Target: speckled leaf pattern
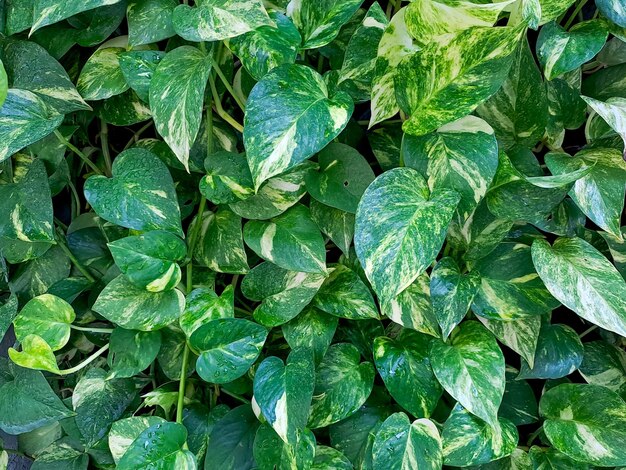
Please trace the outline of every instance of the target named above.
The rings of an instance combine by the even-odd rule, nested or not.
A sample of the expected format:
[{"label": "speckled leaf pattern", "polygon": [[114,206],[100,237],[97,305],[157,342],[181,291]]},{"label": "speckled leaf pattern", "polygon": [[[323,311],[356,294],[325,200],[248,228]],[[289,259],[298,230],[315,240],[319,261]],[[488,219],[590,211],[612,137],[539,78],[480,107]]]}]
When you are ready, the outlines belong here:
[{"label": "speckled leaf pattern", "polygon": [[183,236],[180,219],[180,212],[172,178],[166,166],[153,154],[147,150],[135,148],[127,150],[118,155],[113,164],[112,177],[96,176],[90,177],[85,184],[85,197],[99,216],[115,224],[138,230],[164,230]]},{"label": "speckled leaf pattern", "polygon": [[419,171],[427,180],[431,191],[442,189],[453,189],[462,196],[457,209],[461,219],[465,220],[485,195],[496,172],[498,161],[498,147],[493,128],[483,120],[474,116],[467,116],[441,127],[434,132],[418,137],[405,134],[402,144],[404,164]]},{"label": "speckled leaf pattern", "polygon": [[372,390],[375,373],[373,365],[368,362],[360,362],[360,355],[355,346],[347,343],[338,343],[330,346],[330,347],[316,370],[315,386],[308,424],[309,428],[313,429],[327,426],[347,418],[358,410],[365,402]]},{"label": "speckled leaf pattern", "polygon": [[304,205],[297,205],[280,215],[268,221],[249,221],[244,228],[244,239],[247,245],[262,258],[288,270],[315,273],[326,271],[324,242],[319,230],[310,217],[310,211]]},{"label": "speckled leaf pattern", "polygon": [[311,200],[310,205],[310,212],[312,220],[316,223],[320,230],[327,236],[341,249],[344,254],[348,255],[354,237],[355,215],[320,203],[315,200]]},{"label": "speckled leaf pattern", "polygon": [[182,260],[186,254],[186,247],[183,241],[175,235],[162,231],[151,231],[141,235],[128,237],[116,240],[107,244],[116,264],[131,282],[138,287],[151,292],[157,292],[173,289],[180,281],[182,276],[180,268],[177,262]]},{"label": "speckled leaf pattern", "polygon": [[603,47],[607,39],[608,31],[603,20],[592,20],[579,23],[567,31],[554,22],[545,25],[542,29],[537,40],[537,55],[544,72],[545,77],[549,80],[571,71],[593,58]]},{"label": "speckled leaf pattern", "polygon": [[402,330],[398,338],[380,337],[375,339],[373,349],[374,362],[378,371],[384,382],[387,389],[396,402],[416,417],[430,417],[434,410],[442,394],[442,389],[434,375],[430,364],[429,348],[432,337],[406,329]]},{"label": "speckled leaf pattern", "polygon": [[[197,250],[194,258],[201,264],[217,272],[242,274],[248,272],[249,268],[243,242],[241,218],[228,208],[224,207],[215,212],[205,211],[202,217]],[[194,223],[198,223],[197,219]]]},{"label": "speckled leaf pattern", "polygon": [[121,53],[119,57],[119,65],[126,82],[136,93],[139,98],[146,103],[149,101],[149,89],[151,80],[155,70],[160,62],[166,54],[160,51],[146,50],[132,50]]},{"label": "speckled leaf pattern", "polygon": [[551,294],[567,307],[585,319],[601,327],[626,336],[626,283],[614,266],[598,251],[592,245],[577,237],[571,238],[558,238],[551,247],[545,240],[536,240],[531,248],[534,265]]},{"label": "speckled leaf pattern", "polygon": [[439,340],[433,340],[429,356],[435,376],[447,392],[455,398],[471,413],[494,426],[497,426],[497,412],[501,402],[505,386],[505,369],[504,356],[492,334],[477,321],[469,321],[461,324],[458,329],[454,331],[447,344]]},{"label": "speckled leaf pattern", "polygon": [[552,296],[535,270],[531,254],[531,247],[523,244],[511,242],[503,242],[490,254],[476,263],[473,268],[481,277],[479,289],[472,306],[474,312],[488,319],[509,321],[532,315],[540,315],[548,312],[557,307],[558,303]]},{"label": "speckled leaf pattern", "polygon": [[264,76],[251,91],[247,103],[244,124],[244,140],[248,161],[257,190],[266,179],[279,174],[305,160],[321,149],[341,132],[346,125],[353,111],[352,99],[344,91],[331,96],[321,76],[311,69],[303,65],[286,64],[276,68]]},{"label": "speckled leaf pattern", "polygon": [[441,259],[433,269],[430,281],[430,293],[433,311],[441,328],[444,341],[462,320],[468,311],[480,283],[480,277],[474,272],[463,274],[456,263],[452,258],[446,257]]},{"label": "speckled leaf pattern", "polygon": [[120,56],[126,49],[119,47],[106,47],[98,50],[90,57],[81,71],[77,84],[77,91],[87,100],[102,100],[122,93],[127,90],[129,86],[125,79],[120,66]]},{"label": "speckled leaf pattern", "polygon": [[545,419],[543,429],[548,439],[557,450],[576,460],[600,466],[623,466],[626,462],[626,403],[619,395],[602,386],[578,384],[561,384],[544,393],[540,402],[540,413]]},{"label": "speckled leaf pattern", "polygon": [[107,360],[111,370],[108,375],[107,379],[132,377],[149,367],[151,363],[155,360],[161,346],[161,334],[158,332],[146,332],[129,330],[122,328],[115,328],[110,338],[110,351]]},{"label": "speckled leaf pattern", "polygon": [[172,20],[173,10],[180,4],[175,0],[134,0],[129,3],[127,11],[127,16],[129,35],[129,46],[135,46],[157,42],[175,35]]},{"label": "speckled leaf pattern", "polygon": [[269,11],[269,16],[276,26],[264,25],[244,34],[231,38],[228,42],[228,46],[241,60],[243,65],[253,78],[259,80],[271,70],[283,64],[295,63],[298,50],[302,40],[299,32],[291,20],[281,13],[274,11]]},{"label": "speckled leaf pattern", "polygon": [[548,104],[541,73],[536,64],[527,40],[523,40],[515,54],[509,74],[498,91],[484,103],[478,106],[476,112],[494,128],[496,135],[506,148],[516,145],[532,146],[543,136],[548,120]]},{"label": "speckled leaf pattern", "polygon": [[316,448],[316,442],[314,434],[310,430],[306,429],[298,435],[298,439],[292,444],[285,443],[269,425],[264,424],[259,427],[254,440],[253,454],[256,466],[259,470],[311,468]]},{"label": "speckled leaf pattern", "polygon": [[[526,451],[516,447],[509,456],[475,467],[479,470],[534,470],[530,456]],[[534,0],[538,2],[538,0]]]},{"label": "speckled leaf pattern", "polygon": [[519,378],[526,379],[532,378],[539,379],[557,379],[569,375],[579,367],[583,359],[583,346],[576,332],[567,325],[544,323],[541,328],[534,357],[534,364],[531,368],[525,361],[521,362]]},{"label": "speckled leaf pattern", "polygon": [[564,454],[552,448],[545,448],[537,446],[530,447],[529,453],[535,470],[579,470],[582,468],[588,468],[588,466],[577,461],[572,460]]},{"label": "speckled leaf pattern", "polygon": [[551,21],[556,19],[568,10],[568,9],[576,0],[539,0],[541,8],[541,18],[540,25],[545,24]]},{"label": "speckled leaf pattern", "polygon": [[513,59],[513,55],[519,42],[521,30],[517,28],[495,28],[476,27],[460,32],[444,45],[431,43],[418,53],[401,62],[395,80],[396,96],[401,107],[410,117],[403,125],[403,130],[410,135],[422,135],[433,131],[445,124],[467,115],[498,90],[506,78]]},{"label": "speckled leaf pattern", "polygon": [[261,0],[204,0],[195,7],[191,7],[187,5],[179,5],[174,11],[172,20],[174,29],[178,35],[187,40],[196,42],[221,40],[241,35],[264,25],[273,25],[266,11]]},{"label": "speckled leaf pattern", "polygon": [[53,351],[59,350],[69,341],[70,335],[70,326],[76,317],[72,306],[62,299],[50,294],[43,294],[32,299],[23,307],[19,314],[13,322],[16,336],[21,341],[27,336],[33,334],[39,336],[48,343]]},{"label": "speckled leaf pattern", "polygon": [[457,404],[444,424],[442,433],[443,445],[444,464],[457,467],[463,467],[484,464],[510,455],[516,447],[518,440],[518,433],[516,427],[508,420],[501,418],[492,426],[474,416]]},{"label": "speckled leaf pattern", "polygon": [[216,204],[223,204],[236,202],[240,200],[244,200],[254,194],[253,184],[250,172],[244,155],[222,151],[213,154],[205,160],[205,167],[207,174],[202,179],[200,183],[200,190],[207,199]]},{"label": "speckled leaf pattern", "polygon": [[287,14],[298,28],[300,30],[303,40],[302,48],[307,49],[317,48],[325,45],[332,41],[337,35],[342,25],[346,23],[360,6],[363,0],[291,0],[287,6]]},{"label": "speckled leaf pattern", "polygon": [[479,316],[478,319],[488,330],[492,332],[497,339],[504,344],[520,355],[531,368],[534,363],[534,358],[541,325],[542,317],[537,315],[522,317],[516,320],[510,320],[506,321],[502,320],[488,319]]},{"label": "speckled leaf pattern", "polygon": [[79,2],[60,0],[34,0],[34,6],[33,17],[34,21],[31,28],[30,34],[45,26],[56,23],[80,13],[99,7],[118,3],[121,0],[84,0]]},{"label": "speckled leaf pattern", "polygon": [[324,281],[326,275],[319,273],[309,273],[289,271],[268,262],[257,265],[244,279],[241,286],[242,292],[247,299],[262,302],[254,311],[255,320],[268,327],[281,325],[295,317],[309,304]]},{"label": "speckled leaf pattern", "polygon": [[356,252],[377,295],[384,301],[391,300],[409,286],[434,260],[442,246],[448,225],[459,200],[458,192],[446,190],[435,191],[431,194],[423,177],[415,170],[407,168],[398,168],[386,172],[377,178],[366,190],[357,208],[355,231],[355,246]]},{"label": "speckled leaf pattern", "polygon": [[286,341],[292,349],[301,348],[309,349],[312,353],[316,364],[320,362],[327,350],[335,333],[338,323],[338,318],[327,314],[313,307],[308,307],[290,321],[284,324],[281,329]]},{"label": "speckled leaf pattern", "polygon": [[193,332],[188,344],[199,354],[195,369],[203,380],[213,383],[226,383],[232,381],[244,375],[257,358],[266,339],[268,332],[264,327],[248,320],[236,318],[227,318],[210,321]]},{"label": "speckled leaf pattern", "polygon": [[618,97],[610,98],[604,102],[593,98],[581,95],[581,97],[610,127],[612,129],[626,142],[626,98]]},{"label": "speckled leaf pattern", "polygon": [[570,195],[579,208],[595,223],[600,227],[616,237],[621,237],[620,224],[621,215],[624,209],[624,201],[626,190],[624,183],[626,179],[626,164],[619,150],[613,149],[591,149],[581,151],[573,157],[563,153],[550,153],[546,159],[547,167],[555,174],[568,173],[585,166],[591,167],[589,173],[576,181],[571,191]]},{"label": "speckled leaf pattern", "polygon": [[311,470],[326,470],[330,468],[337,470],[352,470],[354,465],[339,451],[331,447],[318,445],[315,450],[315,458]]},{"label": "speckled leaf pattern", "polygon": [[145,430],[156,424],[164,424],[166,420],[157,416],[133,416],[116,421],[112,425],[108,437],[108,443],[111,454],[115,462],[118,463],[120,459],[128,449],[136,438]]},{"label": "speckled leaf pattern", "polygon": [[603,341],[593,341],[584,343],[584,351],[583,360],[579,367],[579,371],[587,383],[603,386],[615,392],[621,392],[626,381],[626,353],[610,343]]},{"label": "speckled leaf pattern", "polygon": [[313,305],[323,311],[341,318],[345,318],[354,320],[371,318],[378,319],[379,317],[377,308],[370,290],[362,280],[359,275],[346,266],[340,264],[331,269],[328,276],[313,299]]},{"label": "speckled leaf pattern", "polygon": [[188,168],[189,153],[200,128],[205,89],[211,68],[211,62],[205,53],[192,46],[181,46],[169,52],[158,65],[152,77],[149,89],[149,102],[157,131],[163,138],[183,165]]},{"label": "speckled leaf pattern", "polygon": [[94,305],[93,309],[107,319],[118,325],[128,329],[134,329],[142,331],[149,331],[161,329],[178,319],[184,308],[185,302],[184,295],[176,289],[162,292],[150,292],[136,287],[128,281],[124,275],[120,275],[109,283],[99,295]]},{"label": "speckled leaf pattern", "polygon": [[618,0],[597,0],[596,3],[597,7],[602,13],[605,16],[617,25],[623,28],[626,28],[626,7]]},{"label": "speckled leaf pattern", "polygon": [[434,470],[442,468],[443,463],[442,446],[442,440],[436,425],[430,420],[422,418],[411,422],[405,413],[395,413],[388,417],[377,431],[373,447],[373,470],[407,470],[430,469]]},{"label": "speckled leaf pattern", "polygon": [[405,19],[410,33],[418,42],[425,45],[433,41],[444,42],[447,35],[473,27],[489,27],[495,24],[501,12],[517,0],[502,0],[491,3],[479,4],[464,0],[418,0],[411,3],[407,8],[405,15]]},{"label": "speckled leaf pattern", "polygon": [[49,106],[39,97],[34,93],[26,90],[14,89],[9,89],[4,103],[0,109],[0,162],[4,161],[18,151],[52,133],[63,122],[63,116]]},{"label": "speckled leaf pattern", "polygon": [[4,336],[8,330],[18,313],[18,300],[16,295],[12,293],[8,298],[4,299],[0,305],[0,336],[4,337]]},{"label": "speckled leaf pattern", "polygon": [[281,359],[274,357],[268,357],[259,365],[254,378],[254,399],[266,420],[285,443],[293,445],[297,444],[299,434],[306,427],[315,381],[315,372],[312,353],[304,349],[295,349],[289,355],[285,365]]},{"label": "speckled leaf pattern", "polygon": [[185,309],[179,320],[180,327],[188,337],[197,329],[201,326],[210,321],[222,318],[234,318],[234,290],[232,286],[227,286],[219,296],[212,289],[204,287],[195,289],[187,295],[186,300]]}]

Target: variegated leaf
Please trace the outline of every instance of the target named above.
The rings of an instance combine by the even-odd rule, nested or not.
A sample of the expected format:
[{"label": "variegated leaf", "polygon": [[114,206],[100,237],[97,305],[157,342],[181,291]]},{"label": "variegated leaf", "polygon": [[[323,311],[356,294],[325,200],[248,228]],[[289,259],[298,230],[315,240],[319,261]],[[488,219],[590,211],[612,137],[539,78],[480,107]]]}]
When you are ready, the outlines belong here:
[{"label": "variegated leaf", "polygon": [[386,388],[397,403],[416,417],[430,417],[434,411],[443,391],[432,371],[429,358],[429,348],[432,337],[407,329],[402,329],[397,338],[379,337],[375,339],[373,347],[373,356],[376,367],[385,384]]},{"label": "variegated leaf", "polygon": [[94,9],[98,7],[116,4],[122,0],[84,0],[79,2],[60,0],[34,0],[33,5],[34,9],[32,15],[34,21],[30,31],[31,36],[37,30],[45,26],[50,25],[71,17],[79,13]]},{"label": "variegated leaf", "polygon": [[607,244],[615,266],[624,278],[626,281],[626,226],[622,226],[620,231],[621,233],[621,239],[610,234],[600,232],[600,235],[603,237]]},{"label": "variegated leaf", "polygon": [[268,179],[279,174],[305,160],[321,149],[341,132],[346,125],[353,111],[352,99],[343,91],[331,96],[321,76],[309,67],[302,65],[286,64],[276,68],[264,76],[251,91],[248,99],[244,123],[244,143],[256,190]]},{"label": "variegated leaf", "polygon": [[345,255],[349,254],[350,247],[354,236],[355,215],[323,204],[314,200],[310,200],[310,211],[312,219],[323,233],[330,238]]},{"label": "variegated leaf", "polygon": [[138,97],[143,101],[147,103],[149,100],[149,88],[152,77],[159,63],[166,56],[165,52],[150,50],[132,50],[121,53],[119,57],[119,65],[127,84],[136,92]]},{"label": "variegated leaf", "polygon": [[567,307],[590,322],[621,335],[626,335],[626,283],[614,266],[594,247],[580,238],[558,238],[551,247],[546,240],[536,240],[532,247],[532,258],[537,271],[551,294]]},{"label": "variegated leaf", "polygon": [[534,470],[580,470],[583,468],[587,470],[588,466],[577,461],[571,459],[566,455],[551,447],[546,447],[532,446],[529,451]]},{"label": "variegated leaf", "polygon": [[211,68],[211,62],[205,53],[192,46],[182,46],[169,52],[158,65],[150,82],[149,93],[150,106],[157,130],[184,166],[188,169],[189,152],[200,128],[205,89]]},{"label": "variegated leaf", "polygon": [[488,330],[492,332],[497,339],[504,344],[520,355],[531,368],[533,367],[536,348],[542,321],[542,317],[538,315],[524,316],[516,320],[507,320],[487,319],[479,316],[478,319]]},{"label": "variegated leaf", "polygon": [[122,93],[127,90],[129,86],[125,79],[120,66],[120,55],[126,51],[121,47],[106,47],[95,51],[93,55],[88,59],[80,73],[77,84],[77,89],[84,99],[89,100],[102,100]]},{"label": "variegated leaf", "polygon": [[459,33],[444,44],[431,43],[416,54],[408,57],[401,62],[394,80],[397,100],[402,110],[411,117],[403,123],[403,130],[410,135],[423,135],[433,131],[445,124],[460,118],[472,112],[476,107],[495,93],[506,79],[523,29],[510,27],[498,28],[474,27]]},{"label": "variegated leaf", "polygon": [[614,345],[604,341],[584,342],[584,351],[583,360],[579,368],[579,372],[588,383],[603,386],[615,392],[622,394],[626,380],[626,353]]},{"label": "variegated leaf", "polygon": [[222,151],[213,154],[205,160],[205,167],[207,174],[200,182],[200,191],[207,199],[216,204],[223,204],[232,203],[246,199],[254,194],[252,178],[244,155]]},{"label": "variegated leaf", "polygon": [[390,301],[404,290],[427,268],[437,255],[444,241],[448,225],[460,198],[457,192],[446,190],[440,190],[430,193],[425,180],[416,170],[405,168],[397,168],[384,173],[375,180],[366,190],[357,208],[355,231],[355,247],[357,255],[375,291],[382,301]]},{"label": "variegated leaf", "polygon": [[338,318],[325,313],[314,307],[308,307],[293,319],[282,325],[282,332],[287,342],[292,350],[299,348],[309,349],[312,353],[316,364],[319,364],[326,352],[334,336],[338,323]]},{"label": "variegated leaf", "polygon": [[626,98],[616,97],[610,98],[604,102],[587,96],[580,96],[624,141],[626,144]]},{"label": "variegated leaf", "polygon": [[55,356],[49,344],[42,338],[35,334],[30,334],[21,339],[21,352],[13,348],[9,348],[8,355],[13,363],[24,368],[39,370],[50,372],[56,374],[60,373]]},{"label": "variegated leaf", "polygon": [[110,346],[107,360],[110,370],[107,376],[107,380],[111,380],[117,378],[130,378],[140,373],[151,365],[156,358],[161,346],[161,333],[157,331],[145,332],[125,329],[117,326],[113,331],[110,337],[109,342]]},{"label": "variegated leaf", "polygon": [[128,41],[130,46],[155,43],[173,36],[176,34],[172,22],[173,10],[180,4],[175,0],[132,0],[129,4],[127,10],[128,31],[129,33]]},{"label": "variegated leaf", "polygon": [[618,0],[597,0],[596,5],[599,11],[610,20],[617,25],[623,28],[626,28],[626,6]]},{"label": "variegated leaf", "polygon": [[190,337],[193,332],[201,326],[210,321],[222,318],[234,318],[234,288],[230,285],[223,290],[221,295],[217,295],[214,290],[204,287],[195,289],[188,294],[186,298],[185,310],[179,319],[180,328],[184,331],[187,337]]},{"label": "variegated leaf", "polygon": [[331,468],[335,470],[352,470],[353,466],[346,456],[339,451],[331,447],[317,445],[315,452],[315,458],[311,470],[326,470]]},{"label": "variegated leaf", "polygon": [[70,326],[75,318],[74,310],[71,305],[64,300],[54,295],[48,294],[43,294],[32,299],[25,305],[13,322],[15,333],[18,340],[23,341],[28,335],[37,335],[49,345],[52,351],[56,351],[64,347],[70,339]]},{"label": "variegated leaf", "polygon": [[186,4],[175,8],[172,19],[174,29],[178,35],[187,40],[196,42],[207,41],[217,41],[241,35],[264,25],[273,25],[265,9],[261,0],[204,0],[195,7],[191,7]]},{"label": "variegated leaf", "polygon": [[157,416],[133,416],[116,421],[112,425],[108,437],[108,445],[115,463],[118,463],[121,458],[136,438],[145,430],[156,424],[164,424],[166,420]]},{"label": "variegated leaf", "polygon": [[570,7],[577,0],[539,0],[541,8],[541,19],[539,25],[542,25],[547,23],[558,18],[567,11]]},{"label": "variegated leaf", "polygon": [[447,344],[436,339],[431,342],[430,359],[435,376],[447,392],[451,395],[471,413],[494,426],[497,426],[497,412],[501,402],[505,386],[505,369],[504,356],[493,335],[478,322],[474,321],[469,321],[461,324],[452,334]]},{"label": "variegated leaf", "polygon": [[561,384],[547,391],[540,400],[540,413],[545,419],[543,429],[548,439],[556,449],[575,460],[599,466],[623,466],[626,462],[626,403],[618,394],[602,386],[579,384]]},{"label": "variegated leaf", "polygon": [[438,470],[443,466],[442,440],[436,425],[428,419],[422,418],[411,422],[405,413],[395,413],[386,419],[377,431],[373,447],[373,469],[402,470]]}]

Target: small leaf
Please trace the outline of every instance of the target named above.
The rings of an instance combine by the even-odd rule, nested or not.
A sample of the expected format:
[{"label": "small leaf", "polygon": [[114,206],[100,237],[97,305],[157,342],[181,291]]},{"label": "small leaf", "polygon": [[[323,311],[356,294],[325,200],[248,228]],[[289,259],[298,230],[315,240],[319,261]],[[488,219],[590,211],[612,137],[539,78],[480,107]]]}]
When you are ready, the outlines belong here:
[{"label": "small leaf", "polygon": [[622,139],[626,144],[626,98],[622,98],[618,97],[610,98],[604,102],[585,96],[580,96]]},{"label": "small leaf", "polygon": [[207,199],[216,204],[226,204],[244,200],[253,195],[254,191],[252,179],[244,154],[237,154],[221,151],[223,152],[217,152],[207,157],[204,163],[207,174],[200,182],[200,191]]},{"label": "small leaf", "polygon": [[110,348],[107,360],[109,366],[111,370],[106,379],[133,377],[149,367],[156,358],[161,346],[161,334],[158,332],[146,332],[115,328],[109,339]]},{"label": "small leaf", "polygon": [[18,351],[9,347],[8,354],[12,361],[21,367],[46,371],[58,374],[60,373],[53,351],[48,343],[38,335],[30,334],[23,338],[21,345],[22,350]]},{"label": "small leaf", "polygon": [[538,315],[521,317],[519,320],[489,320],[480,316],[478,319],[488,330],[492,332],[497,339],[517,353],[523,358],[530,367],[533,367],[536,348],[542,321],[542,317]]},{"label": "small leaf", "polygon": [[168,38],[176,34],[172,22],[172,17],[174,9],[179,3],[175,0],[134,0],[130,2],[127,11],[127,16],[129,36],[128,42],[130,46],[135,46],[154,43]]},{"label": "small leaf", "polygon": [[14,321],[15,334],[18,340],[23,341],[29,335],[37,335],[49,345],[52,351],[56,351],[64,347],[69,340],[71,331],[70,326],[75,318],[74,308],[64,300],[51,294],[43,294],[32,299],[24,306],[17,317]]},{"label": "small leaf", "polygon": [[156,416],[134,416],[122,419],[113,423],[108,436],[108,443],[113,459],[117,463],[132,444],[133,442],[143,431],[156,424],[162,424],[166,422],[163,418]]},{"label": "small leaf", "polygon": [[87,61],[81,71],[77,84],[78,91],[86,100],[102,100],[122,93],[129,88],[120,67],[120,56],[125,50],[120,47],[109,47],[98,49]]},{"label": "small leaf", "polygon": [[221,318],[234,318],[234,288],[230,285],[223,290],[219,297],[212,289],[206,288],[197,288],[187,295],[186,300],[185,309],[179,320],[180,327],[189,338],[193,332],[201,326],[210,321]]},{"label": "small leaf", "polygon": [[308,307],[290,321],[282,325],[282,332],[286,341],[292,350],[300,348],[310,349],[314,357],[315,363],[318,364],[324,356],[334,336],[338,323],[337,317],[329,315],[313,307]]},{"label": "small leaf", "polygon": [[149,100],[149,89],[152,77],[161,60],[166,56],[165,52],[150,50],[133,50],[120,53],[119,60],[120,68],[129,87],[133,89],[141,100],[147,103]]}]

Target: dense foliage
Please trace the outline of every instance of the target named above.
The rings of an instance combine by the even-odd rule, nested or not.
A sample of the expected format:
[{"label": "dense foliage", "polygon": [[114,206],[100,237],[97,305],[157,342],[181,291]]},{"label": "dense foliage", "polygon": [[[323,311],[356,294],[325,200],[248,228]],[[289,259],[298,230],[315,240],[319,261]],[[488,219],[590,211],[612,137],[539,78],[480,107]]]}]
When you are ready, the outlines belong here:
[{"label": "dense foliage", "polygon": [[626,8],[623,0],[290,0],[0,0],[0,235],[0,335],[13,346],[0,361],[0,431],[19,436],[17,449],[0,449],[0,468],[22,455],[34,459],[33,470],[102,468],[179,470],[312,469],[428,470],[449,467],[514,470],[626,467],[626,227],[622,227],[626,181]]}]

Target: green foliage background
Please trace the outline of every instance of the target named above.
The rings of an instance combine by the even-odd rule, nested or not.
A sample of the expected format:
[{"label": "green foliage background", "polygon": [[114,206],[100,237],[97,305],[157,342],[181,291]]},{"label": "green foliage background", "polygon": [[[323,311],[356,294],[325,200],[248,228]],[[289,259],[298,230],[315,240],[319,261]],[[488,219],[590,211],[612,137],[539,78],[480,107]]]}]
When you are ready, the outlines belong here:
[{"label": "green foliage background", "polygon": [[504,470],[626,468],[626,229],[622,224],[626,184],[626,8],[622,0],[196,0],[0,0],[0,338],[16,338],[6,357],[0,358],[0,431],[18,437],[18,449],[0,449],[0,469],[13,467],[18,456],[34,460],[33,469],[316,469],[421,470],[454,467]]}]

